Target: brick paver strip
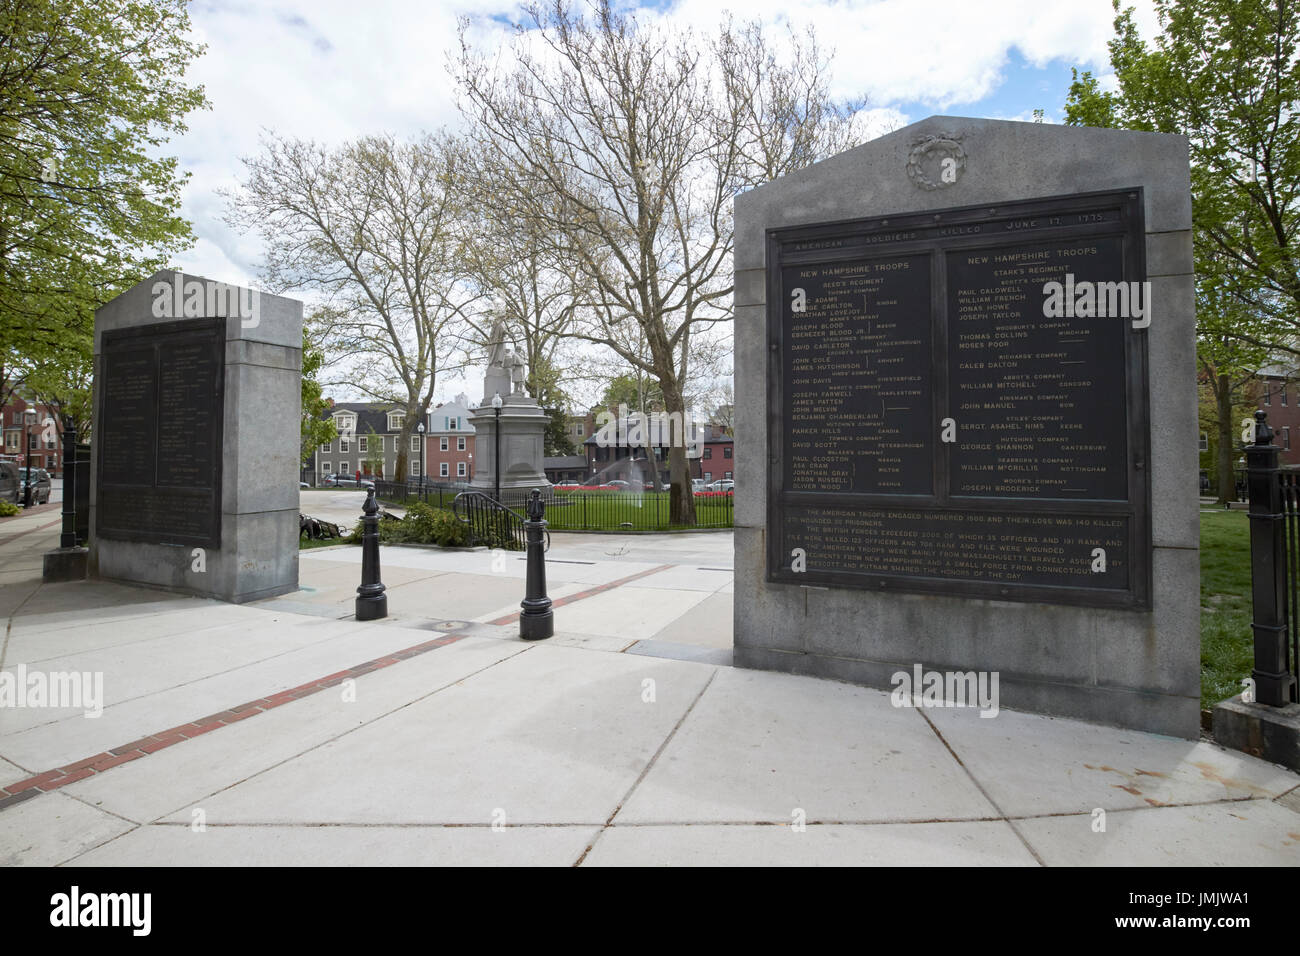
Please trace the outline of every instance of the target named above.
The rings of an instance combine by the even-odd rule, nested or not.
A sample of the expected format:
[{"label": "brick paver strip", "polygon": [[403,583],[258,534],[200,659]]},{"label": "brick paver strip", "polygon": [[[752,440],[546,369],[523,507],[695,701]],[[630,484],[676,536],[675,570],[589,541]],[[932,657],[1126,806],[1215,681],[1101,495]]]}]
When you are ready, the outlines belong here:
[{"label": "brick paver strip", "polygon": [[351,677],[364,675],[461,640],[467,635],[449,634],[311,681],[271,696],[250,701],[76,761],[58,768],[0,787],[0,812],[41,793],[48,792],[213,731],[268,711],[284,704],[328,689]]},{"label": "brick paver strip", "polygon": [[[0,535],[0,545],[6,544],[24,535],[39,531],[45,530],[61,524],[62,519],[61,518],[25,530],[4,535]],[[48,506],[40,506],[44,508]]]},{"label": "brick paver strip", "polygon": [[[665,564],[586,590],[552,600],[552,608],[563,606],[621,586],[632,581],[675,567],[675,565]],[[487,622],[492,625],[507,625],[518,621],[519,612],[515,612],[509,615]]]}]

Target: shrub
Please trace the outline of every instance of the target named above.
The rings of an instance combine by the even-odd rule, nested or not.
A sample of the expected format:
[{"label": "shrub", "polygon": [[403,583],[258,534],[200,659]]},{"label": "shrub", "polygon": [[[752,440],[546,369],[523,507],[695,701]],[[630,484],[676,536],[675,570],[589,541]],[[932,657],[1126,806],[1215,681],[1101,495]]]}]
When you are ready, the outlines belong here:
[{"label": "shrub", "polygon": [[17,515],[23,510],[15,504],[6,500],[0,500],[0,517],[7,517]]},{"label": "shrub", "polygon": [[433,541],[439,545],[446,547],[463,547],[469,544],[469,527],[448,510],[435,510],[433,517]]},{"label": "shrub", "polygon": [[[469,543],[468,528],[450,510],[434,508],[424,502],[417,501],[406,508],[406,515],[401,521],[381,520],[379,524],[380,543],[431,543],[446,547],[462,547]],[[345,539],[351,543],[360,543],[362,539],[363,525],[359,522]]]}]

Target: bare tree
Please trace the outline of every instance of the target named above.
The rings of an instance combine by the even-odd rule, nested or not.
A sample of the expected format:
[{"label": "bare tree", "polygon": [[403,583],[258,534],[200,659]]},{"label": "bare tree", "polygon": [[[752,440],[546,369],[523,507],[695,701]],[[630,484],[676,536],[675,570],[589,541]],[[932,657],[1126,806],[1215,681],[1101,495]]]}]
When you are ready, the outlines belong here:
[{"label": "bare tree", "polygon": [[545,405],[547,384],[564,373],[572,357],[564,353],[567,333],[572,329],[579,301],[587,297],[582,290],[582,277],[571,258],[556,255],[555,244],[539,233],[539,218],[527,215],[515,204],[501,199],[513,188],[512,170],[503,166],[489,149],[478,149],[470,172],[464,177],[468,202],[474,213],[461,222],[464,266],[484,295],[478,315],[468,319],[476,345],[486,353],[493,324],[500,317],[513,344],[522,350],[528,369],[527,391]]},{"label": "bare tree", "polygon": [[463,214],[463,192],[457,180],[464,157],[459,143],[444,135],[426,134],[411,142],[399,142],[389,135],[365,137],[334,150],[272,134],[264,138],[262,155],[244,161],[248,175],[240,189],[230,194],[229,223],[261,231],[268,247],[262,279],[272,290],[309,290],[320,294],[323,302],[310,314],[311,340],[325,349],[331,365],[345,376],[329,384],[347,384],[379,401],[393,402],[405,410],[395,477],[405,481],[411,436],[431,401],[439,372],[457,368],[465,346],[466,308],[481,295],[466,282],[455,225]]},{"label": "bare tree", "polygon": [[[819,131],[847,125],[853,110],[831,107],[816,54],[798,46],[793,65],[783,69],[762,44],[762,31],[754,25],[738,32],[725,22],[714,44],[613,13],[607,0],[599,0],[588,20],[559,0],[547,8],[527,8],[528,25],[520,25],[509,74],[499,69],[495,59],[470,47],[467,21],[462,21],[460,56],[453,66],[462,92],[462,108],[511,180],[499,201],[514,203],[558,256],[570,259],[591,288],[568,335],[604,346],[658,381],[668,413],[686,419],[684,384],[688,380],[694,335],[731,318],[733,229],[732,198],[741,189],[808,163],[845,139]],[[675,525],[695,522],[684,441],[674,441],[669,456],[672,489],[669,518]],[[794,99],[773,96],[797,72]]]}]

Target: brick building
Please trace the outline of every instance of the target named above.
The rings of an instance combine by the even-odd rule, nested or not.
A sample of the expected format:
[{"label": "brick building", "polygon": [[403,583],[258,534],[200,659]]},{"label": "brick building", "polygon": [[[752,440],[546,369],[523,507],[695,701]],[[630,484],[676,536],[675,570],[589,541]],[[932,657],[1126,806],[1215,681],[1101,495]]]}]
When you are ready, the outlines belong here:
[{"label": "brick building", "polygon": [[475,427],[468,421],[471,411],[467,397],[460,393],[453,402],[442,404],[430,411],[426,439],[428,476],[431,481],[466,482],[472,478],[475,446]]},{"label": "brick building", "polygon": [[3,457],[25,467],[30,457],[31,467],[44,469],[54,477],[62,476],[62,434],[57,411],[47,405],[30,404],[21,397],[16,395],[0,411],[0,426],[3,430]]},{"label": "brick building", "polygon": [[1267,412],[1267,422],[1274,430],[1273,444],[1280,449],[1279,462],[1285,465],[1300,465],[1300,386],[1295,375],[1289,375],[1279,366],[1260,370],[1255,399],[1256,407]]}]

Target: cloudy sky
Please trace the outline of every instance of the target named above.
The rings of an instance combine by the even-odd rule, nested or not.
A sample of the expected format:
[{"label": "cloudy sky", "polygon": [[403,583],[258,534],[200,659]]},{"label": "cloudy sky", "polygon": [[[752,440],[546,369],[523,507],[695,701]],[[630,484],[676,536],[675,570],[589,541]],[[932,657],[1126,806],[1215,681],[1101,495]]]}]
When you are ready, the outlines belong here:
[{"label": "cloudy sky", "polygon": [[[260,238],[235,232],[223,223],[224,201],[216,190],[234,185],[244,172],[239,157],[256,154],[260,129],[332,144],[382,130],[400,135],[461,123],[446,63],[457,42],[457,18],[473,17],[476,42],[489,46],[506,40],[520,8],[507,0],[389,0],[243,0],[239,2],[195,2],[190,6],[194,34],[208,49],[187,76],[204,85],[213,109],[191,115],[187,134],[169,144],[191,176],[184,198],[184,213],[194,224],[199,242],[174,264],[183,271],[247,285],[256,282],[261,256]],[[936,114],[1029,120],[1037,107],[1059,122],[1073,65],[1105,77],[1113,11],[1107,0],[781,0],[682,0],[647,5],[619,4],[640,19],[665,19],[708,35],[728,10],[738,19],[760,18],[778,38],[789,24],[799,30],[813,26],[825,51],[832,53],[833,90],[841,97],[867,97],[873,128],[882,132]],[[1147,0],[1137,0],[1139,26],[1148,37],[1156,25]],[[450,381],[437,397],[443,400],[464,386]]]}]

